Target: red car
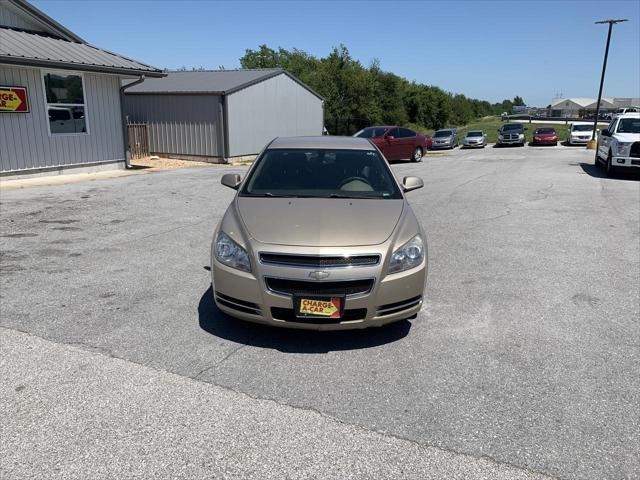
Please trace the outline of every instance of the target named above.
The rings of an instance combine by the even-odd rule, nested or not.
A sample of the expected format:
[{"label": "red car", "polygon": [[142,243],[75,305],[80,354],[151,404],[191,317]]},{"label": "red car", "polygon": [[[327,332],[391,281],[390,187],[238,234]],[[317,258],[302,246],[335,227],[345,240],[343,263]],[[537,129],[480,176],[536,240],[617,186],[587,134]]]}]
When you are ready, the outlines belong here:
[{"label": "red car", "polygon": [[545,128],[539,128],[534,131],[533,136],[532,145],[557,145],[558,141],[558,136],[557,131],[553,128],[543,127]]},{"label": "red car", "polygon": [[368,138],[375,146],[379,148],[388,161],[409,159],[414,162],[420,162],[423,156],[427,151],[431,144],[431,138],[420,134],[412,130],[403,127],[395,126],[375,126],[365,128],[355,134],[354,137]]}]

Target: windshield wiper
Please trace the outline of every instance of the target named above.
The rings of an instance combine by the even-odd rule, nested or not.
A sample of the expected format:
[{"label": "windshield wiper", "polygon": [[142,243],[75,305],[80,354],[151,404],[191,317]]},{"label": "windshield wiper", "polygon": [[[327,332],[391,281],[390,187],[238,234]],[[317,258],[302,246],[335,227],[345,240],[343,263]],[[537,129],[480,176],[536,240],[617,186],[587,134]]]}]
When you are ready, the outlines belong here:
[{"label": "windshield wiper", "polygon": [[306,196],[287,194],[276,194],[269,192],[267,192],[263,194],[245,194],[246,196],[253,197],[261,197],[280,198],[307,198]]},{"label": "windshield wiper", "polygon": [[335,198],[356,199],[379,199],[383,197],[373,196],[358,196],[341,194],[333,193],[328,195],[326,198]]}]

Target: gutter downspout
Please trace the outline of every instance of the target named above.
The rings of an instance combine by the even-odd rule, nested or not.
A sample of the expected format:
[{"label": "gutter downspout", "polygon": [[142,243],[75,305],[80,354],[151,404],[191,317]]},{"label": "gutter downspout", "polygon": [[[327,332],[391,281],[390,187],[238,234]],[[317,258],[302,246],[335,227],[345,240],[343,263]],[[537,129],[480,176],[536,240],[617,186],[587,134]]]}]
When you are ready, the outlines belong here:
[{"label": "gutter downspout", "polygon": [[145,75],[141,75],[137,80],[131,83],[124,85],[120,87],[120,100],[121,120],[123,132],[123,136],[125,159],[125,168],[130,170],[131,166],[130,163],[129,140],[128,135],[127,120],[124,108],[124,100],[125,96],[124,91],[128,88],[137,85],[145,81]]},{"label": "gutter downspout", "polygon": [[222,163],[227,164],[229,163],[229,148],[228,121],[228,117],[227,98],[223,92],[220,96],[220,112],[222,124],[221,146],[222,148]]}]

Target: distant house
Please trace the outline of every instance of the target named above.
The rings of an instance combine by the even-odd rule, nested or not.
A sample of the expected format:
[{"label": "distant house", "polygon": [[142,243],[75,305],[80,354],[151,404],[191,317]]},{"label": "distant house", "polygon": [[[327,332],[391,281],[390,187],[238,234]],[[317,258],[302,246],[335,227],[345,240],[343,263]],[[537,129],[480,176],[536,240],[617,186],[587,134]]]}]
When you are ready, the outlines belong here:
[{"label": "distant house", "polygon": [[[589,113],[594,113],[596,110],[597,98],[590,98],[574,97],[572,98],[554,98],[550,106],[551,116],[560,117],[581,117]],[[612,111],[619,108],[630,107],[634,107],[640,105],[640,99],[636,98],[602,98],[600,105],[601,111]]]},{"label": "distant house", "polygon": [[151,79],[127,89],[125,97],[125,109],[129,121],[147,123],[149,130],[149,148],[152,153],[176,158],[204,160],[214,162],[226,162],[229,158],[256,155],[272,138],[286,136],[323,135],[324,99],[309,87],[283,69],[258,69],[253,70],[229,70],[169,72],[165,78]]},{"label": "distant house", "polygon": [[[159,69],[93,46],[24,0],[0,0],[0,175],[10,175],[61,171],[72,167],[109,168],[124,166],[126,158],[125,137],[121,104],[121,83],[123,79],[139,79],[143,76],[159,77],[164,75]],[[91,8],[86,4],[79,4],[79,8]]]}]

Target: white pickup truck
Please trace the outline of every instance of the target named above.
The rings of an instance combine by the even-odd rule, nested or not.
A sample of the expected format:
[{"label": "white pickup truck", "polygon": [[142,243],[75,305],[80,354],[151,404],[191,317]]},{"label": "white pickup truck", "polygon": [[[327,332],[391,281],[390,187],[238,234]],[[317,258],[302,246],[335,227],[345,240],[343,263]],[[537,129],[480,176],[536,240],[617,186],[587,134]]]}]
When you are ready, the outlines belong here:
[{"label": "white pickup truck", "polygon": [[612,175],[615,171],[625,169],[633,169],[640,172],[640,113],[627,113],[619,116],[612,120],[607,129],[601,131],[598,138],[595,159],[595,165],[599,166],[604,163],[608,176]]}]

